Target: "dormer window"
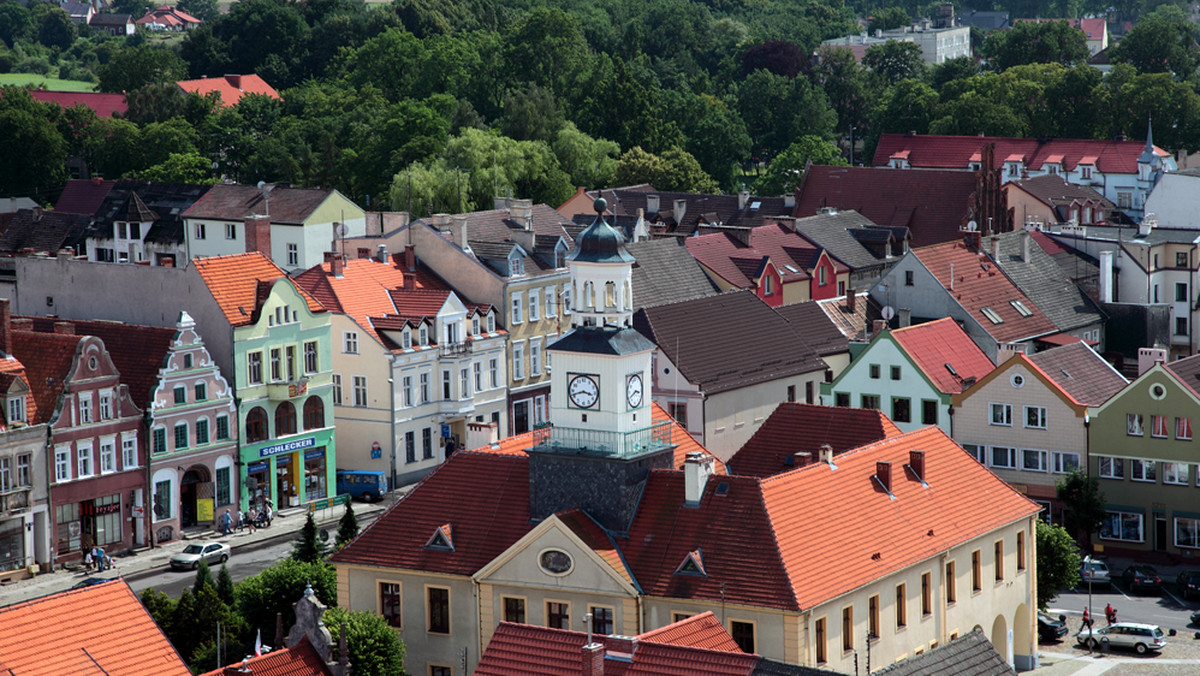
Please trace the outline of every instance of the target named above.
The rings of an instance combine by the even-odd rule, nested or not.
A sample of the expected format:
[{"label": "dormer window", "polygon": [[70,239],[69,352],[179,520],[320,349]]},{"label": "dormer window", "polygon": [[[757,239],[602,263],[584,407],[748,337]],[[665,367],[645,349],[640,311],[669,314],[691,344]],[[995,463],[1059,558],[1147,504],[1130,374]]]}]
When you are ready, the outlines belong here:
[{"label": "dormer window", "polygon": [[419,338],[419,345],[422,347],[428,347],[428,327],[424,324],[420,326],[418,340]]},{"label": "dormer window", "polygon": [[510,255],[508,259],[509,272],[509,276],[517,276],[525,274],[524,265],[524,259],[516,249]]},{"label": "dormer window", "polygon": [[7,411],[9,424],[21,422],[22,423],[27,422],[26,417],[26,400],[24,396],[10,396],[7,400]]},{"label": "dormer window", "polygon": [[487,320],[487,329],[488,333],[494,333],[496,329],[495,320],[494,314],[489,314]]},{"label": "dormer window", "polygon": [[411,329],[407,327],[402,331],[402,349],[408,350],[412,348],[412,342]]},{"label": "dormer window", "polygon": [[478,337],[480,333],[480,319],[478,314],[472,315],[471,324],[471,333],[473,337]]},{"label": "dormer window", "polygon": [[448,523],[438,527],[425,545],[425,548],[451,552],[455,551],[452,538],[452,525]]},{"label": "dormer window", "polygon": [[568,252],[568,247],[564,240],[560,238],[555,248],[555,267],[561,269],[567,267],[566,262],[566,255]]},{"label": "dormer window", "polygon": [[675,574],[684,575],[690,575],[702,577],[708,577],[703,563],[702,550],[696,549],[688,553],[675,571]]}]

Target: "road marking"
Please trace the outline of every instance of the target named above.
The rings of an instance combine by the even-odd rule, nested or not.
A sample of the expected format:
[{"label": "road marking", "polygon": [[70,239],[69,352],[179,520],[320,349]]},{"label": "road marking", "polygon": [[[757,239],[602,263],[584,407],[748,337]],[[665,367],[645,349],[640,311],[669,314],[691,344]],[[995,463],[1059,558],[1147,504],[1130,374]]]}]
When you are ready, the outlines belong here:
[{"label": "road marking", "polygon": [[1161,591],[1169,597],[1185,610],[1190,610],[1185,602],[1181,600],[1171,593],[1165,586],[1161,586]]}]

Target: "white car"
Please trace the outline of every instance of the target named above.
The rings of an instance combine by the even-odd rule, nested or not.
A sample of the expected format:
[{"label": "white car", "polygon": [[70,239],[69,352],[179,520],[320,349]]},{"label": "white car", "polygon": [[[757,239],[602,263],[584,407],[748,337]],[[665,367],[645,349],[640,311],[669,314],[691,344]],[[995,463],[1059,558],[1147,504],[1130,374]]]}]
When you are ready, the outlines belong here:
[{"label": "white car", "polygon": [[1080,584],[1085,587],[1090,583],[1095,586],[1111,587],[1111,582],[1110,571],[1105,562],[1087,557],[1081,565],[1080,576]]},{"label": "white car", "polygon": [[195,570],[199,563],[202,559],[210,564],[217,564],[226,562],[231,554],[231,548],[226,544],[218,542],[205,542],[207,543],[191,544],[187,545],[182,552],[171,557],[170,566],[174,569]]},{"label": "white car", "polygon": [[1108,626],[1090,629],[1084,628],[1077,635],[1078,643],[1093,648],[1101,647],[1105,650],[1111,647],[1133,648],[1138,654],[1144,654],[1148,651],[1160,651],[1166,644],[1163,630],[1157,625],[1123,622],[1119,622]]}]

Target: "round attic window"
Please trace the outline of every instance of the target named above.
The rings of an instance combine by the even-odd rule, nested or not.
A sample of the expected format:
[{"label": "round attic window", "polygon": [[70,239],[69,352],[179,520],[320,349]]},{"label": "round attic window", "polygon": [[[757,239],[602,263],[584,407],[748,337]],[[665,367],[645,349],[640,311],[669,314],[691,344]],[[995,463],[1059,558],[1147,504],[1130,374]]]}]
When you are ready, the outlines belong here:
[{"label": "round attic window", "polygon": [[542,552],[539,556],[539,566],[546,572],[552,575],[564,575],[570,572],[573,564],[570,555],[563,551],[555,549],[549,549]]},{"label": "round attic window", "polygon": [[90,370],[95,370],[98,366],[98,360],[95,356],[91,356],[88,361],[88,366]]},{"label": "round attic window", "polygon": [[1162,400],[1166,395],[1166,389],[1162,384],[1156,383],[1151,385],[1149,391],[1151,397],[1156,400]]},{"label": "round attic window", "polygon": [[1025,379],[1023,375],[1018,373],[1019,374],[1013,374],[1010,378],[1010,382],[1013,387],[1018,389],[1023,387],[1025,383]]}]

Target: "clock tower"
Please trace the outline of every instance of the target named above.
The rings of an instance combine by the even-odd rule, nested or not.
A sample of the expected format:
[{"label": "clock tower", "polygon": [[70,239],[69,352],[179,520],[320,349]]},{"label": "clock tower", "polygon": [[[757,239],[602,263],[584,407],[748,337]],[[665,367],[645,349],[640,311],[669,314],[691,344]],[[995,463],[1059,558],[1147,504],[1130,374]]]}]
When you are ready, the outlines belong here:
[{"label": "clock tower", "polygon": [[624,236],[604,220],[605,199],[595,200],[596,219],[576,239],[574,250],[567,256],[570,273],[569,311],[573,328],[548,347],[552,361],[550,429],[535,432],[535,445],[530,451],[531,473],[531,498],[534,516],[541,518],[561,509],[580,506],[609,529],[624,532],[649,469],[672,467],[671,423],[653,421],[650,393],[651,359],[655,345],[632,327],[632,267],[635,260],[626,250]]}]

